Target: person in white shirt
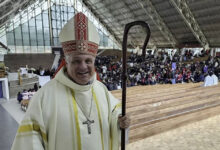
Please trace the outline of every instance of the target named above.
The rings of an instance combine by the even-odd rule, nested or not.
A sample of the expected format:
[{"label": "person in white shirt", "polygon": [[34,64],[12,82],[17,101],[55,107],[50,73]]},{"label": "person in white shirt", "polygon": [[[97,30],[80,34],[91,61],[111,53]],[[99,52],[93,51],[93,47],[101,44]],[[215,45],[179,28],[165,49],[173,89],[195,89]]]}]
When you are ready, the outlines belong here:
[{"label": "person in white shirt", "polygon": [[213,81],[212,77],[208,74],[207,74],[204,81],[204,86],[203,84],[204,87],[208,86],[212,86],[213,85]]},{"label": "person in white shirt", "polygon": [[213,72],[211,76],[211,77],[213,81],[213,85],[218,85],[218,78]]}]

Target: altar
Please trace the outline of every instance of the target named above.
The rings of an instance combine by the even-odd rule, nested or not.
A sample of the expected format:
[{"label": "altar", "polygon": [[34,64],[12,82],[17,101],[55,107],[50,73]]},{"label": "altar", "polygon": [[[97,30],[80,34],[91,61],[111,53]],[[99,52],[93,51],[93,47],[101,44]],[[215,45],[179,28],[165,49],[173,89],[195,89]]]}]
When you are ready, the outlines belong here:
[{"label": "altar", "polygon": [[9,93],[8,82],[8,78],[0,78],[1,83],[2,85],[1,84],[2,90],[3,91],[1,91],[3,95],[3,99],[4,98],[8,100],[9,100]]}]

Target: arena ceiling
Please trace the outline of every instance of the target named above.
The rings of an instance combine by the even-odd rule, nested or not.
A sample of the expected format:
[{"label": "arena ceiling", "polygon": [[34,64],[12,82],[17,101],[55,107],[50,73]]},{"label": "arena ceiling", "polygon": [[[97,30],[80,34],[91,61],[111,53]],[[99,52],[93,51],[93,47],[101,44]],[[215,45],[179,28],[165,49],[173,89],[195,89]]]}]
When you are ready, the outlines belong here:
[{"label": "arena ceiling", "polygon": [[[202,47],[206,48],[211,47],[220,47],[220,0],[82,0],[83,2],[120,44],[122,41],[124,28],[125,24],[138,20],[144,21],[148,23],[151,29],[151,36],[149,44],[149,47],[153,48],[166,47]],[[0,0],[0,27],[9,19],[21,9],[32,3],[35,0]],[[140,27],[134,27],[129,33],[129,42],[132,47],[141,46],[145,38],[145,31]]]},{"label": "arena ceiling", "polygon": [[0,0],[0,27],[6,23],[6,22],[12,18],[17,14],[23,9],[27,7],[29,5],[35,2],[35,0]]}]

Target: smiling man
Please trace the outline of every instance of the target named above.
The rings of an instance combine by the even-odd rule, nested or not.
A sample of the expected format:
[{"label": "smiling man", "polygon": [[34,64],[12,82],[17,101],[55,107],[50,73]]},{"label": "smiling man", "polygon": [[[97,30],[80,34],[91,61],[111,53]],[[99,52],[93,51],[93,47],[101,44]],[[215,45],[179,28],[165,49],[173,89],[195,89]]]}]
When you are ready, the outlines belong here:
[{"label": "smiling man", "polygon": [[67,68],[67,72],[69,76],[70,79],[73,79],[73,81],[81,85],[85,85],[85,84],[89,83],[90,79],[91,79],[95,72],[94,61],[95,63],[95,58],[93,56],[89,55],[76,55],[78,56],[72,55],[74,56],[66,56],[66,62],[68,62],[66,66]]},{"label": "smiling man", "polygon": [[119,101],[112,96],[112,95],[102,83],[96,80],[96,76],[94,63],[98,48],[99,37],[95,27],[87,18],[83,13],[77,13],[63,28],[60,34],[60,39],[64,53],[66,62],[66,66],[61,69],[55,77],[37,92],[34,96],[23,120],[19,128],[13,145],[12,150],[92,150],[118,150],[120,141],[120,128],[127,128],[131,120],[127,117],[119,117],[121,112],[121,107]]}]

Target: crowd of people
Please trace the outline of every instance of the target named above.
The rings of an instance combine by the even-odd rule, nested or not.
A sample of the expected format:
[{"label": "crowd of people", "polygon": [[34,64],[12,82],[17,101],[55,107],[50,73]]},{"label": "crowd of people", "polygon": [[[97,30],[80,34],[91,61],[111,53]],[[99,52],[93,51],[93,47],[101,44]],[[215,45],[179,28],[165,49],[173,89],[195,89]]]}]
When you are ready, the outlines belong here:
[{"label": "crowd of people", "polygon": [[182,59],[179,60],[182,61],[190,61],[197,57],[203,57],[209,55],[210,51],[200,50],[202,51],[194,51],[194,52],[191,50],[186,50],[183,52]]},{"label": "crowd of people", "polygon": [[[166,84],[170,84],[195,82],[203,82],[206,76],[214,74],[220,79],[220,59],[218,58],[211,59],[211,56],[208,60],[200,62],[193,62],[194,58],[207,56],[209,55],[208,51],[203,50],[198,53],[194,54],[189,50],[185,50],[182,55],[175,53],[170,55],[166,52],[162,52],[156,55],[151,53],[151,50],[146,56],[144,60],[142,56],[133,53],[128,57],[127,64],[128,68],[127,73],[128,75],[127,86],[145,85]],[[98,73],[101,80],[107,87],[110,90],[114,90],[121,89],[122,79],[121,81],[122,67],[122,59],[117,56],[97,56],[95,63],[97,73]],[[40,66],[34,73],[43,76],[49,76],[54,77],[55,69],[50,70],[48,69],[46,70]]]},{"label": "crowd of people", "polygon": [[[193,62],[194,58],[207,56],[209,55],[208,51],[203,50],[196,54],[189,50],[185,50],[182,55],[177,53],[173,54],[169,54],[166,52],[162,52],[159,54],[152,54],[150,50],[144,59],[140,55],[132,53],[128,58],[127,63],[128,68],[127,73],[128,75],[127,86],[145,85],[166,84],[186,83],[193,82],[203,82],[206,76],[214,74],[220,79],[220,59],[218,58],[211,59],[211,56],[208,60],[200,62]],[[118,58],[118,56],[97,56],[95,63],[96,69],[102,82],[106,85],[109,90],[114,90],[121,89],[122,79],[121,81],[122,67],[122,59]],[[34,73],[43,76],[49,76],[53,77],[56,69],[48,70],[50,69],[45,69],[40,66]]]},{"label": "crowd of people", "polygon": [[[171,58],[166,55],[167,54],[162,54],[156,57],[153,55],[149,55],[143,59],[143,57],[136,54],[131,54],[128,59],[127,62],[128,69],[127,70],[128,77],[127,84],[128,87],[132,86],[141,85],[169,84],[196,82],[202,82],[208,74],[215,74],[220,80],[220,58],[213,58],[209,57],[207,61],[196,61],[198,62],[188,61],[186,64],[184,61],[180,62],[180,55],[176,54]],[[99,74],[101,81],[107,86],[109,90],[113,90],[120,89],[122,82],[121,78],[122,70],[122,60],[116,61],[112,61],[117,56],[98,56],[96,60],[96,69]],[[190,57],[190,54],[187,50],[183,57]],[[201,54],[203,55],[198,57],[202,57],[206,54]]]}]

